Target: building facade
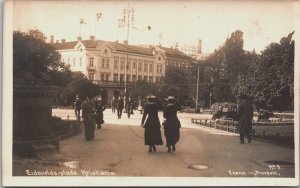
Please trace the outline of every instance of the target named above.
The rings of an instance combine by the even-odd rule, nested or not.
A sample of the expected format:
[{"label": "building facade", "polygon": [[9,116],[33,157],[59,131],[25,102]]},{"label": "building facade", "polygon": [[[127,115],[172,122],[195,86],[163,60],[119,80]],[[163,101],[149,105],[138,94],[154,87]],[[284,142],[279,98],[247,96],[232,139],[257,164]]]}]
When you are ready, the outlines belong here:
[{"label": "building facade", "polygon": [[[60,54],[63,62],[66,64],[70,65],[71,71],[76,71],[81,72],[90,80],[97,84],[107,88],[124,88],[125,83],[129,84],[141,80],[151,83],[159,83],[165,75],[166,69],[169,66],[174,66],[179,68],[188,69],[192,62],[190,57],[176,49],[163,47],[159,46],[155,47],[144,47],[100,40],[95,40],[93,36],[88,40],[81,40],[80,38],[76,41],[67,42],[63,40],[54,44],[55,47]],[[112,91],[108,91],[109,98],[112,98]]]}]

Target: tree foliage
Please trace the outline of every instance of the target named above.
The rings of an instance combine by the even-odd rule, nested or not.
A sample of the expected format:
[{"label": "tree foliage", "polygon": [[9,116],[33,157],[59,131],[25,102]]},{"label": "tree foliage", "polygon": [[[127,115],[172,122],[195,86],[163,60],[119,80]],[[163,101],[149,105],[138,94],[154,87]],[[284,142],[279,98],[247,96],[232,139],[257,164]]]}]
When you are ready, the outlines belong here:
[{"label": "tree foliage", "polygon": [[59,53],[55,49],[52,45],[45,42],[46,38],[43,33],[38,30],[31,30],[28,32],[13,31],[13,70],[14,76],[17,81],[21,81],[24,83],[37,83],[41,82],[43,84],[66,85],[66,84],[70,78],[70,72],[69,67],[64,64],[60,61],[61,57]]},{"label": "tree foliage", "polygon": [[266,49],[262,51],[261,55],[253,54],[249,54],[248,58],[248,62],[249,66],[246,72],[242,74],[238,81],[234,86],[234,91],[237,95],[241,94],[245,94],[253,98],[257,108],[266,108],[272,110],[293,110],[294,84],[294,42],[292,38],[294,31],[287,36],[288,37],[283,37],[280,41],[280,43],[272,43],[266,47]]}]

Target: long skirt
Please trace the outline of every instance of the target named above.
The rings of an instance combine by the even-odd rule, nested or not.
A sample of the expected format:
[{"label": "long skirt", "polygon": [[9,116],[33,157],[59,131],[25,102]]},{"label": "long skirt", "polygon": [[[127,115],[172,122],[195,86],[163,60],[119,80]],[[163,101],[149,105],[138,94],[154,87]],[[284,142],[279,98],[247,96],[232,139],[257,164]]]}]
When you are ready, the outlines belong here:
[{"label": "long skirt", "polygon": [[179,140],[180,136],[180,132],[179,128],[169,127],[164,129],[164,134],[166,138],[166,143],[167,141],[166,146],[168,147],[176,144]]},{"label": "long skirt", "polygon": [[161,135],[160,127],[152,127],[148,126],[150,127],[145,127],[145,133],[144,131],[145,141],[145,145],[162,145],[163,143]]},{"label": "long skirt", "polygon": [[94,139],[94,135],[95,125],[93,124],[85,124],[85,136],[86,140],[93,140]]}]

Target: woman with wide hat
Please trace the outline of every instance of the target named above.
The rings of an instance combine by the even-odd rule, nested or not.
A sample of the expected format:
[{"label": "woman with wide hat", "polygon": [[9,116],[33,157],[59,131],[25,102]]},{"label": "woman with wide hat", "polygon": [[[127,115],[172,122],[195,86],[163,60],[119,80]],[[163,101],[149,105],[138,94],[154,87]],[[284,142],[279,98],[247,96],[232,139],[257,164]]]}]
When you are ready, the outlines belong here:
[{"label": "woman with wide hat", "polygon": [[179,120],[177,116],[177,111],[179,111],[182,109],[181,108],[180,104],[177,103],[175,97],[171,96],[170,95],[167,99],[168,104],[166,105],[164,110],[163,113],[163,117],[166,119],[163,124],[164,126],[164,132],[166,139],[166,145],[168,149],[168,152],[174,151],[176,150],[175,146],[178,141],[179,141],[180,135],[180,131],[181,125]]},{"label": "woman with wide hat", "polygon": [[156,96],[152,95],[151,95],[147,97],[148,101],[147,105],[145,107],[142,119],[141,126],[146,129],[145,130],[144,135],[145,145],[149,145],[149,152],[156,152],[156,148],[155,145],[162,145],[163,143],[161,135],[160,126],[161,128],[160,122],[158,116],[158,111],[160,107],[160,104]]}]

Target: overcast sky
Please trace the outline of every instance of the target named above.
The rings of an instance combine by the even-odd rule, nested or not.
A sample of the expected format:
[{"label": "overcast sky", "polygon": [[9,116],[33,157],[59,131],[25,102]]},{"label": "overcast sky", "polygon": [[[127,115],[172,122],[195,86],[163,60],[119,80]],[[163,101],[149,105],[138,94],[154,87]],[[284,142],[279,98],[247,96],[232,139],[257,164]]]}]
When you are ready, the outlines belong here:
[{"label": "overcast sky", "polygon": [[[123,18],[123,10],[129,6],[134,9],[134,23],[135,29],[130,27],[129,34],[129,44],[161,44],[168,47],[175,46],[176,41],[180,45],[190,45],[197,44],[198,39],[202,39],[202,52],[210,52],[222,45],[231,32],[240,29],[244,34],[244,50],[251,50],[255,48],[257,52],[263,50],[266,46],[272,42],[279,42],[280,38],[287,35],[295,29],[295,18],[294,1],[195,1],[174,1],[170,0],[166,1],[98,1],[51,1],[47,0],[35,1],[22,1],[14,0],[13,9],[14,30],[26,31],[29,29],[38,29],[50,38],[50,35],[54,35],[56,41],[64,38],[68,41],[74,41],[80,34],[83,39],[88,39],[90,35],[95,35],[95,29],[97,39],[112,41],[121,41],[126,40],[127,28],[118,28],[118,19]],[[96,13],[102,13],[100,20],[96,23]],[[80,25],[80,17],[84,19],[87,24]],[[159,36],[161,32],[161,41]],[[147,26],[151,27],[150,31]]]}]

